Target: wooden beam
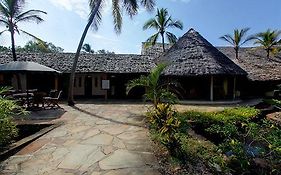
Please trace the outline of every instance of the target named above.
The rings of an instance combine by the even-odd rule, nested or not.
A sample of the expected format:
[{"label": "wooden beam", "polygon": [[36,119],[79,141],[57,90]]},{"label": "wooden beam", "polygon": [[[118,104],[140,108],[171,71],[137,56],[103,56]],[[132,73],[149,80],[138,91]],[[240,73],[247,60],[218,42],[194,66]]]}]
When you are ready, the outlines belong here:
[{"label": "wooden beam", "polygon": [[211,76],[210,89],[210,101],[213,101],[214,99],[214,90],[213,92],[214,88],[214,80],[213,76]]}]

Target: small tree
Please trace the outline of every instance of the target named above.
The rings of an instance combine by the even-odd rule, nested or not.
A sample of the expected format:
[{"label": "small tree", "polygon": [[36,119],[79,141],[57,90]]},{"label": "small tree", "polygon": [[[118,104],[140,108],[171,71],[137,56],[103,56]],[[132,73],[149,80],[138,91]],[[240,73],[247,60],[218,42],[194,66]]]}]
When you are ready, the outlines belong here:
[{"label": "small tree", "polygon": [[169,16],[167,9],[161,8],[162,9],[157,9],[157,13],[155,17],[150,19],[144,24],[143,29],[144,30],[149,29],[153,29],[157,30],[157,33],[148,38],[147,41],[148,45],[155,45],[156,42],[160,35],[162,39],[162,42],[163,52],[165,52],[165,35],[170,43],[174,44],[177,40],[177,38],[173,33],[166,31],[170,28],[177,28],[182,30],[183,29],[183,25],[181,21],[177,20],[173,20],[171,16]]},{"label": "small tree", "polygon": [[246,28],[239,30],[240,29],[235,29],[233,35],[228,34],[221,37],[219,38],[229,43],[234,47],[236,58],[238,61],[239,57],[239,50],[241,46],[254,39],[254,37],[252,36],[246,37],[247,33],[250,29],[251,28]]},{"label": "small tree", "polygon": [[159,64],[156,68],[152,70],[150,74],[147,76],[141,76],[140,78],[132,80],[128,82],[126,91],[127,95],[133,88],[138,87],[145,87],[146,89],[145,98],[152,101],[155,108],[157,107],[157,105],[161,102],[165,102],[172,103],[176,101],[177,99],[176,95],[170,91],[169,92],[169,87],[172,83],[161,81],[160,78],[161,75],[167,66],[167,64]]},{"label": "small tree", "polygon": [[91,45],[87,43],[83,45],[82,50],[88,53],[94,53],[94,51],[91,46]]},{"label": "small tree", "polygon": [[278,44],[280,44],[280,39],[281,31],[268,29],[267,31],[263,32],[257,34],[255,38],[255,44],[258,44],[262,46],[266,50],[267,54],[267,58],[269,59],[270,57],[270,53],[272,53],[276,52]]}]

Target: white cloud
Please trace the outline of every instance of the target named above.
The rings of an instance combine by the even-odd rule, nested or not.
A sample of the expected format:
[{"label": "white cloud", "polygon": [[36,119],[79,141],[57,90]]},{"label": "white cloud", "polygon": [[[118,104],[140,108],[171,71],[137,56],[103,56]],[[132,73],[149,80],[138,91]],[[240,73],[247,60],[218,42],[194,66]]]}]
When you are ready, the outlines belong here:
[{"label": "white cloud", "polygon": [[[71,11],[75,13],[81,17],[81,18],[86,19],[87,19],[89,12],[88,0],[49,0],[54,6],[70,11]],[[104,6],[103,13],[107,15],[111,7],[111,0],[106,0]]]}]

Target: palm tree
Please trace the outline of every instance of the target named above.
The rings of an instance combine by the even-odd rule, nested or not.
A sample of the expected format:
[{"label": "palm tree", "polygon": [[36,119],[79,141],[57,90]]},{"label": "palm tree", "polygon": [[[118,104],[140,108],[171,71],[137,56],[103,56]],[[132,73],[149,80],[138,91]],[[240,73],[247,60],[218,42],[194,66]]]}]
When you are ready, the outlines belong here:
[{"label": "palm tree", "polygon": [[221,37],[219,38],[231,44],[234,48],[236,56],[236,59],[239,60],[239,50],[241,46],[254,39],[254,37],[252,36],[246,37],[247,33],[250,29],[251,28],[246,28],[239,30],[240,29],[235,29],[233,35],[228,34]]},{"label": "palm tree", "polygon": [[255,44],[261,44],[259,45],[263,46],[267,53],[267,58],[270,58],[270,53],[273,53],[277,48],[278,44],[280,44],[280,39],[281,31],[276,30],[272,30],[268,29],[267,31],[263,32],[257,34],[255,40],[256,38]]},{"label": "palm tree", "polygon": [[177,37],[172,33],[167,31],[168,28],[177,28],[182,30],[183,29],[183,25],[181,21],[177,20],[173,20],[171,16],[169,16],[167,9],[161,8],[162,9],[157,9],[157,13],[155,17],[150,19],[144,24],[143,29],[143,30],[150,29],[156,29],[157,31],[157,33],[148,38],[147,41],[148,45],[155,45],[156,42],[160,35],[162,39],[162,42],[163,52],[165,52],[165,33],[169,43],[174,43],[177,41]]},{"label": "palm tree", "polygon": [[[101,11],[104,6],[107,3],[103,0],[89,0],[90,12],[88,22],[82,34],[74,59],[69,82],[68,101],[68,105],[73,106],[74,104],[73,93],[73,89],[75,74],[75,72],[80,54],[81,49],[88,31],[91,26],[92,26],[94,30],[97,30],[102,19],[102,16]],[[121,12],[123,8],[130,17],[132,17],[137,14],[139,6],[139,3],[143,6],[148,10],[150,11],[154,10],[155,0],[126,0],[122,1],[118,0],[112,0],[112,17],[113,15],[114,28],[117,34],[121,32],[122,26],[122,21],[123,17]]]},{"label": "palm tree", "polygon": [[1,0],[0,5],[0,24],[4,25],[7,28],[1,32],[0,31],[0,35],[5,32],[10,32],[11,36],[11,40],[13,59],[15,62],[17,59],[15,45],[15,39],[14,37],[15,33],[19,33],[17,34],[23,33],[28,35],[39,40],[38,38],[31,34],[23,30],[19,29],[18,24],[22,22],[36,22],[37,24],[43,21],[45,21],[39,16],[42,14],[47,14],[46,12],[39,10],[33,10],[23,11],[24,9],[25,4],[25,0]]},{"label": "palm tree", "polygon": [[83,50],[88,53],[94,53],[94,50],[92,50],[91,45],[87,43],[83,45],[82,50]]},{"label": "palm tree", "polygon": [[126,91],[127,95],[133,88],[138,87],[145,87],[146,89],[145,98],[152,101],[155,108],[161,102],[165,101],[166,102],[171,103],[176,101],[177,99],[176,95],[170,91],[169,90],[169,89],[173,83],[166,82],[160,81],[160,77],[163,72],[167,66],[166,64],[158,64],[156,68],[151,71],[151,73],[147,76],[141,76],[140,78],[129,81],[127,85]]}]

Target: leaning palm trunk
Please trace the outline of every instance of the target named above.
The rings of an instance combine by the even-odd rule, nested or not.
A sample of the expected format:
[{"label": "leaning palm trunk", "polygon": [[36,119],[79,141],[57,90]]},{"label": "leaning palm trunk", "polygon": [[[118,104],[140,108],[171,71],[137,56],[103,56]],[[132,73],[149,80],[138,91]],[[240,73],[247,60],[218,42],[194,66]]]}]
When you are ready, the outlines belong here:
[{"label": "leaning palm trunk", "polygon": [[71,71],[70,79],[69,82],[68,99],[68,105],[72,106],[74,105],[73,90],[74,81],[76,68],[77,67],[78,59],[80,55],[80,52],[82,48],[83,44],[84,41],[88,31],[100,7],[101,3],[102,0],[98,0],[98,1],[90,16],[87,24],[85,28],[79,43],[74,59],[73,65]]},{"label": "leaning palm trunk", "polygon": [[13,61],[17,61],[16,51],[15,48],[15,44],[14,33],[12,29],[11,31],[11,41],[12,49],[11,47],[13,57]]}]

